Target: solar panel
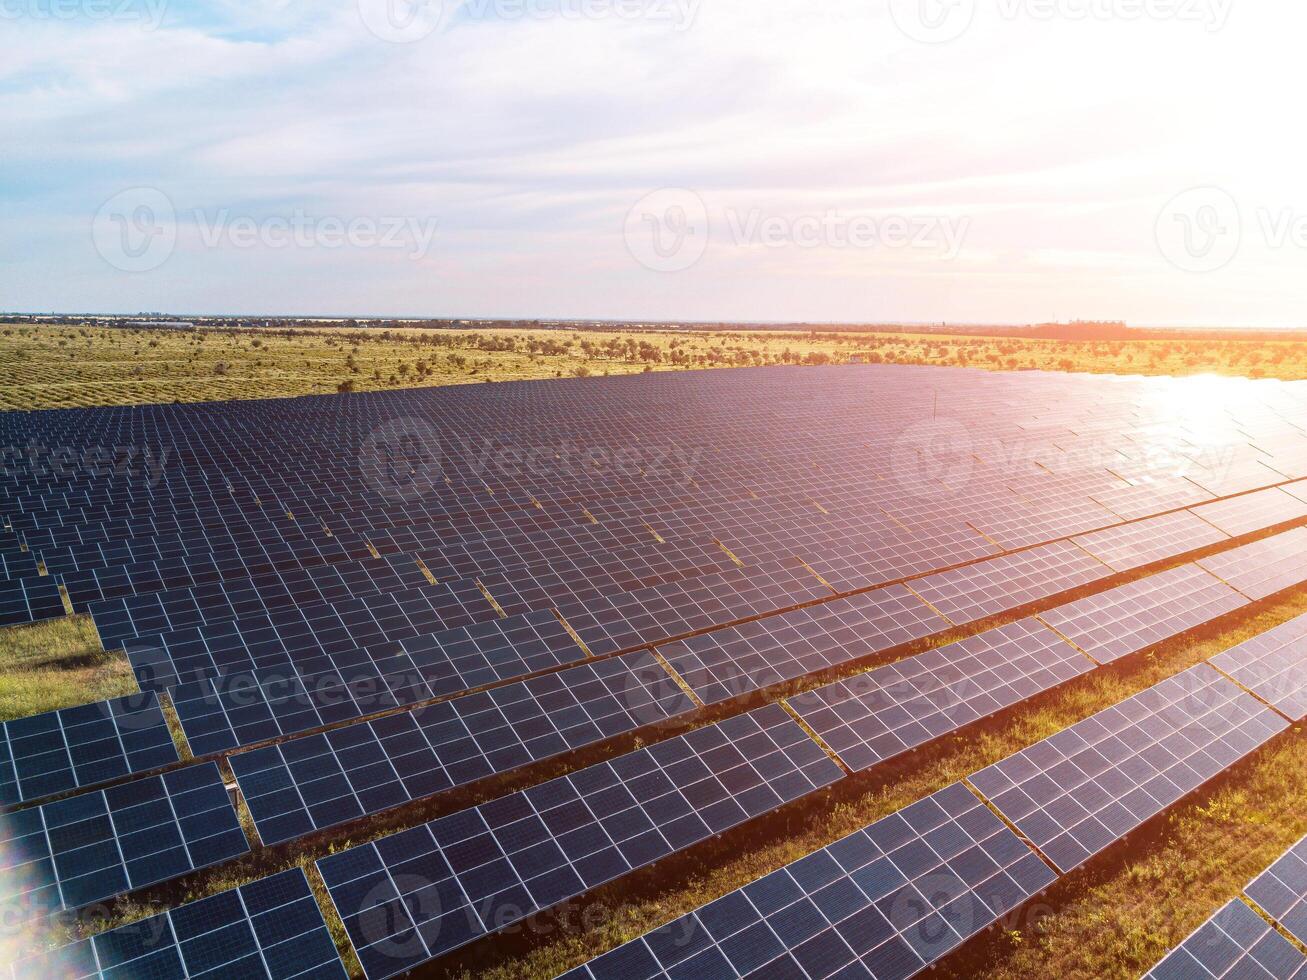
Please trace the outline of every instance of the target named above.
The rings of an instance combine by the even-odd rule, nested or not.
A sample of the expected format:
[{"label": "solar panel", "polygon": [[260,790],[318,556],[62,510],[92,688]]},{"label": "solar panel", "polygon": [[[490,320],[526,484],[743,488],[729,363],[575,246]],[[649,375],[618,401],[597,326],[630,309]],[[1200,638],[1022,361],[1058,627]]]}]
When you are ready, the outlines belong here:
[{"label": "solar panel", "polygon": [[1126,521],[1147,517],[1160,513],[1212,500],[1213,494],[1182,477],[1175,477],[1149,481],[1122,488],[1095,492],[1093,498]]},{"label": "solar panel", "polygon": [[29,917],[60,909],[74,909],[243,854],[249,847],[216,764],[207,763],[9,814],[0,824],[0,871],[4,871],[0,900]]},{"label": "solar panel", "polygon": [[606,595],[584,606],[570,605],[559,608],[559,614],[572,627],[592,654],[598,656],[655,643],[704,629],[830,597],[833,593],[799,564],[776,562],[690,579],[628,593]]},{"label": "solar panel", "polygon": [[1285,622],[1210,659],[1210,663],[1294,721],[1307,720],[1307,614]]},{"label": "solar panel", "polygon": [[1040,613],[1041,618],[1100,664],[1112,662],[1246,605],[1247,599],[1196,565],[1185,565]]},{"label": "solar panel", "polygon": [[265,845],[280,842],[496,774],[690,711],[695,706],[650,653],[638,652],[418,709],[231,757],[232,766]]},{"label": "solar panel", "polygon": [[63,617],[66,613],[56,580],[48,575],[5,580],[0,580],[0,627],[25,624]]},{"label": "solar panel", "polygon": [[1197,665],[969,777],[973,785],[1062,871],[1068,871],[1098,853],[1288,727],[1286,722],[1206,664]]},{"label": "solar panel", "polygon": [[87,978],[179,978],[226,976],[287,980],[302,978],[346,980],[347,975],[303,870],[296,868],[117,928],[39,956],[20,960],[12,965],[13,980],[36,976],[75,980]]},{"label": "solar panel", "polygon": [[[420,588],[429,584],[415,560],[411,558],[371,559],[285,571],[272,570],[248,577],[209,582],[186,588],[130,595],[91,604],[89,611],[106,648],[135,636],[142,636],[273,613],[275,610],[343,601],[347,599]],[[444,584],[463,594],[471,594],[476,583]]]},{"label": "solar panel", "polygon": [[903,586],[894,586],[874,592],[865,593],[718,630],[661,647],[659,651],[702,702],[715,703],[838,664],[876,653],[947,628],[948,624]]},{"label": "solar panel", "polygon": [[1247,977],[1262,980],[1307,980],[1307,958],[1242,901],[1236,899],[1231,901],[1146,974],[1144,980],[1240,980]]},{"label": "solar panel", "polygon": [[192,751],[200,755],[304,732],[386,710],[465,691],[585,660],[587,656],[553,613],[541,611],[412,638],[348,656],[337,655],[322,662],[302,662],[299,670],[276,669],[234,673],[174,687],[169,691]]},{"label": "solar panel", "polygon": [[368,596],[332,603],[282,609],[274,613],[129,639],[124,647],[142,688],[156,689],[224,673],[287,665],[322,654],[346,653],[370,645],[397,642],[425,634],[494,619],[497,614],[474,583],[460,582],[393,593]]},{"label": "solar panel", "polygon": [[791,708],[853,770],[860,771],[1062,683],[1094,668],[1092,662],[1033,619],[1024,620],[787,699]]},{"label": "solar panel", "polygon": [[1056,875],[962,784],[954,784],[563,975],[565,980],[681,980],[685,978],[789,977],[816,980],[833,977],[905,978],[931,965],[969,937],[983,930],[1052,882]]},{"label": "solar panel", "polygon": [[180,758],[154,693],[145,693],[56,711],[0,723],[0,804],[16,804],[158,768],[176,761]]},{"label": "solar panel", "polygon": [[1266,871],[1247,886],[1244,893],[1300,943],[1307,945],[1307,837],[1304,837]]},{"label": "solar panel", "polygon": [[1307,517],[1307,503],[1277,488],[1270,488],[1241,496],[1194,507],[1191,512],[1233,537]]},{"label": "solar panel", "polygon": [[1120,572],[1127,571],[1228,540],[1227,535],[1189,511],[1182,510],[1078,536],[1072,539],[1076,544],[1114,570]]},{"label": "solar panel", "polygon": [[935,609],[955,624],[963,624],[1018,607],[1103,578],[1110,574],[1109,568],[1069,542],[1056,542],[1012,555],[991,559],[912,582],[911,587]]},{"label": "solar panel", "polygon": [[1307,581],[1307,528],[1299,528],[1202,559],[1196,563],[1252,599],[1261,599]]},{"label": "solar panel", "polygon": [[770,705],[406,831],[323,858],[317,863],[369,979],[392,976],[461,945],[809,793],[840,779],[841,771],[778,705]]}]

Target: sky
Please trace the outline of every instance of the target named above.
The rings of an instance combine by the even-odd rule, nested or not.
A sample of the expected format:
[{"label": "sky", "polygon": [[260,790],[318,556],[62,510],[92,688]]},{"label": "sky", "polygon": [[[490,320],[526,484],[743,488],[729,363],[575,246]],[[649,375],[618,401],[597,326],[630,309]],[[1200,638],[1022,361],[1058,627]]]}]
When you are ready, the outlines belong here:
[{"label": "sky", "polygon": [[0,0],[0,310],[706,320],[1013,323],[1118,318],[1138,325],[1307,327],[1307,211],[1299,49],[1307,15],[1303,5],[1244,0],[55,0]]}]

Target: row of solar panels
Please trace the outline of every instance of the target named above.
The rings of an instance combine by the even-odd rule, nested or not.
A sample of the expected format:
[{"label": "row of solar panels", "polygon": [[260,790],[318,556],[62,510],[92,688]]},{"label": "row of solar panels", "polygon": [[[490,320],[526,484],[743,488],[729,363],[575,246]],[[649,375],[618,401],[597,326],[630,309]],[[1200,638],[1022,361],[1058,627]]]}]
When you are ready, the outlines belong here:
[{"label": "row of solar panels", "polygon": [[1237,897],[1217,912],[1147,974],[1145,980],[1219,980],[1223,978],[1260,977],[1270,980],[1301,980],[1307,976],[1307,956],[1272,926],[1272,922],[1302,947],[1307,947],[1307,840],[1306,836],[1247,886],[1242,893],[1272,921],[1260,916],[1246,900]]},{"label": "row of solar panels", "polygon": [[[943,790],[566,973],[568,980],[777,977],[823,980],[829,977],[907,978],[921,971],[1075,868],[1288,728],[1289,723],[1207,665],[1199,665],[1089,718]],[[342,855],[320,861],[338,908],[352,910],[358,898],[330,876],[348,860]],[[1299,903],[1307,893],[1301,867],[1296,866]],[[370,977],[391,975],[390,964],[381,959]],[[1179,972],[1159,976],[1192,978],[1206,974]]]},{"label": "row of solar panels", "polygon": [[[590,662],[561,624],[545,618],[551,637],[496,634],[496,646],[513,654],[500,668],[576,666],[232,758],[256,818],[267,813],[264,841],[281,841],[324,825],[313,812],[331,813],[340,822],[669,719],[696,707],[681,691],[682,684],[702,703],[719,702],[944,631],[949,625],[904,587],[892,587],[774,616],[660,648],[674,676],[647,652]],[[936,735],[948,713],[953,727],[1227,613],[1264,594],[1260,584],[1267,554],[1300,554],[1305,531],[1294,531],[1208,559],[1250,594],[1246,597],[1198,565],[1186,565],[1049,610],[1040,616],[1056,633],[1029,619],[792,698],[789,705],[856,770]],[[3,724],[0,799],[20,803],[176,762],[176,751],[153,696],[90,705]],[[192,752],[204,755],[336,725],[432,692],[428,673],[419,685],[387,685],[365,700],[338,676],[235,675],[173,689],[172,698]],[[446,675],[457,688],[463,680],[500,678],[483,668],[481,673]],[[301,770],[332,779],[307,789],[294,774]],[[933,703],[919,694],[950,690],[949,703]],[[1307,568],[1299,567],[1295,580],[1275,582],[1279,589],[1307,579]],[[487,660],[475,647],[468,652],[479,666]]]},{"label": "row of solar panels", "polygon": [[[525,914],[590,887],[834,781],[842,773],[783,711],[773,705],[503,799],[445,820],[477,836],[511,825],[497,842],[507,866],[472,865],[483,892],[460,880],[461,894],[491,901],[491,906],[451,910],[460,925],[444,936],[472,938],[516,908]],[[1282,727],[1281,720],[1205,665],[1140,696],[1140,707],[1101,715],[1068,731],[972,778],[975,785],[1065,871],[1168,804],[1231,760],[1221,747],[1259,744]],[[20,857],[8,876],[22,891],[6,897],[29,909],[72,908],[243,853],[247,846],[213,763],[18,813],[8,829],[10,852]],[[860,737],[840,754],[855,769],[876,760],[856,757],[871,720],[878,733],[897,728],[895,750],[888,757],[1092,668],[1092,662],[1070,648],[1050,659],[1051,633],[1032,648],[1035,624],[1021,623],[956,646],[998,650],[1006,640],[1011,647],[998,659],[979,656],[970,676],[966,659],[929,654],[941,675],[927,679],[904,663],[890,667],[904,679],[897,690],[873,681],[855,713],[838,719]],[[403,761],[421,756],[410,751],[387,756],[383,741],[345,737],[334,747],[326,737],[289,752],[282,745],[236,768],[265,842],[289,828],[297,833],[401,802],[419,794],[406,789],[396,797],[378,772],[420,779],[423,774]],[[1307,704],[1307,626],[1306,618],[1293,621],[1228,652],[1216,662],[1245,686],[1283,709]],[[525,833],[521,820],[579,798],[586,804],[559,813],[551,834]],[[560,847],[569,857],[570,873],[545,859],[544,881],[527,872]],[[1120,772],[1084,769],[1082,752],[1090,747],[1095,763],[1115,759]],[[1177,734],[1174,714],[1195,704],[1205,711]],[[1087,773],[1098,782],[1050,782],[1049,773]],[[816,694],[812,711],[830,713],[829,699]],[[405,733],[391,728],[392,746],[405,746]],[[562,838],[575,831],[575,854]],[[469,851],[484,857],[487,839]],[[592,815],[599,828],[581,832]],[[375,927],[353,934],[356,943]],[[471,838],[452,837],[448,848]]]}]

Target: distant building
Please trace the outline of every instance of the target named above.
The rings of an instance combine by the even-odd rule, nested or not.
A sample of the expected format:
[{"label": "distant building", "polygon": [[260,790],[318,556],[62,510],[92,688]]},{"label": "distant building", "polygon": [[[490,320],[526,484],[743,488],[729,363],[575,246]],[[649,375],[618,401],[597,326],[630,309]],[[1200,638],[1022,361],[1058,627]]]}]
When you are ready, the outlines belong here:
[{"label": "distant building", "polygon": [[184,330],[195,330],[196,326],[193,322],[187,321],[128,321],[124,326],[132,328]]}]

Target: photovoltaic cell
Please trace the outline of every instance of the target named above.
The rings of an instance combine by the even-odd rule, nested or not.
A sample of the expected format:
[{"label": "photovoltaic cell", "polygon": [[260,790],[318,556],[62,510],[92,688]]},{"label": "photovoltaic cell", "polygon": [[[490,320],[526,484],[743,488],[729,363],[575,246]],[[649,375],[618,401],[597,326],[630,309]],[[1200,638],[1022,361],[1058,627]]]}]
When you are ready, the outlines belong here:
[{"label": "photovoltaic cell", "polygon": [[911,587],[935,609],[955,624],[963,624],[1015,608],[1106,577],[1111,573],[1109,568],[1070,542],[1056,542],[1013,555],[991,559],[912,582]]},{"label": "photovoltaic cell", "polygon": [[948,628],[948,624],[903,586],[894,586],[874,592],[865,593],[714,631],[661,647],[659,651],[703,702],[715,703],[828,667],[866,656]]},{"label": "photovoltaic cell", "polygon": [[0,723],[0,804],[10,805],[93,785],[176,762],[180,758],[154,693],[146,693],[65,709]]},{"label": "photovoltaic cell", "polygon": [[1252,599],[1264,598],[1307,581],[1307,528],[1299,528],[1202,559],[1198,564]]},{"label": "photovoltaic cell", "polygon": [[1206,664],[1201,664],[1050,737],[970,777],[973,785],[1062,871],[1068,871],[1098,853],[1288,727],[1288,723]]},{"label": "photovoltaic cell", "polygon": [[265,845],[276,843],[496,774],[690,711],[695,706],[650,653],[638,652],[356,725],[230,757],[232,766]]},{"label": "photovoltaic cell", "polygon": [[836,781],[842,772],[779,706],[771,705],[412,829],[320,859],[318,865],[369,979],[392,976],[461,945]]},{"label": "photovoltaic cell", "polygon": [[0,627],[24,624],[63,617],[65,610],[57,583],[52,576],[39,576],[7,580],[0,580]]},{"label": "photovoltaic cell", "polygon": [[335,656],[322,663],[307,663],[302,670],[273,669],[230,674],[178,686],[169,691],[192,750],[199,755],[304,732],[386,710],[465,691],[585,660],[587,656],[553,613],[541,611],[417,637],[365,651],[356,656]]},{"label": "photovoltaic cell", "polygon": [[801,980],[853,977],[900,980],[921,971],[1050,884],[1056,875],[963,785],[954,784],[563,975],[565,980],[679,980],[690,978],[786,977]]},{"label": "photovoltaic cell", "polygon": [[1065,636],[1099,663],[1109,663],[1237,609],[1249,603],[1245,597],[1196,565],[1184,565],[1067,604],[1040,614],[1040,618]]},{"label": "photovoltaic cell", "polygon": [[1233,537],[1307,517],[1307,503],[1277,488],[1273,487],[1241,496],[1194,507],[1191,512]]},{"label": "photovoltaic cell", "polygon": [[787,699],[791,708],[852,770],[861,771],[1093,669],[1092,662],[1034,620],[1029,618]]},{"label": "photovoltaic cell", "polygon": [[21,960],[11,967],[14,980],[40,976],[70,980],[146,978],[169,980],[220,976],[274,980],[345,980],[347,975],[303,870],[296,868],[111,930],[41,956]]},{"label": "photovoltaic cell", "polygon": [[220,862],[248,851],[248,845],[216,764],[208,763],[13,813],[0,822],[1,902],[34,916],[61,909],[73,909]]},{"label": "photovoltaic cell", "polygon": [[1123,572],[1228,540],[1227,535],[1188,511],[1183,510],[1075,537],[1073,542],[1116,571]]},{"label": "photovoltaic cell", "polygon": [[1228,650],[1210,660],[1211,664],[1293,720],[1300,721],[1307,719],[1307,615],[1297,617]]},{"label": "photovoltaic cell", "polygon": [[1144,980],[1242,980],[1249,977],[1258,980],[1307,980],[1307,958],[1245,903],[1236,899],[1231,901],[1146,974]]},{"label": "photovoltaic cell", "polygon": [[1304,837],[1265,872],[1246,887],[1245,894],[1270,916],[1286,931],[1301,943],[1307,944],[1307,837]]},{"label": "photovoltaic cell", "polygon": [[671,583],[648,589],[602,597],[584,606],[570,605],[558,609],[562,617],[574,629],[590,652],[597,656],[656,643],[683,635],[832,596],[832,592],[800,565],[776,562]]}]

